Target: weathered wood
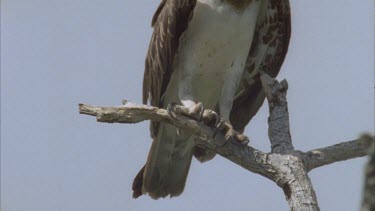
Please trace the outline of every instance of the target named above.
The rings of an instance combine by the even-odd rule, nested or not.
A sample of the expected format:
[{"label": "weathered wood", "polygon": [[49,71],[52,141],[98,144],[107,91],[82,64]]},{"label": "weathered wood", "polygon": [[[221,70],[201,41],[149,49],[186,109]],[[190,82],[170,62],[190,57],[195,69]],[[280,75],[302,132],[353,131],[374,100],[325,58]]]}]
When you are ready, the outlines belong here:
[{"label": "weathered wood", "polygon": [[271,152],[276,155],[276,159],[272,162],[278,170],[278,173],[275,181],[283,190],[291,210],[306,211],[318,211],[319,208],[315,192],[314,190],[306,168],[302,153],[295,151],[293,146],[290,129],[288,106],[286,97],[288,88],[288,84],[286,80],[279,82],[266,74],[262,74],[261,79],[267,98],[269,107],[269,114],[268,123],[269,127],[268,132],[271,145]]},{"label": "weathered wood", "polygon": [[[128,101],[124,101],[123,106],[109,107],[94,106],[83,104],[79,104],[79,113],[89,115],[96,116],[98,122],[115,123],[136,123],[147,120],[162,121],[174,125],[183,130],[188,130],[196,136],[196,144],[215,150],[219,154],[240,166],[252,172],[263,176],[273,181],[283,189],[291,210],[296,211],[318,211],[319,208],[316,195],[308,175],[308,172],[313,169],[336,162],[363,156],[367,155],[369,146],[373,143],[373,136],[365,136],[359,139],[305,152],[294,150],[290,133],[290,126],[286,95],[288,87],[287,82],[284,80],[280,83],[276,80],[266,75],[261,76],[264,89],[266,93],[269,104],[270,115],[269,120],[269,137],[271,144],[271,153],[266,153],[248,146],[237,145],[229,141],[225,141],[224,135],[222,131],[215,131],[215,129],[184,115],[170,116],[166,110],[146,105],[138,105]],[[212,111],[206,110],[204,116],[208,116]]]},{"label": "weathered wood", "polygon": [[322,166],[341,161],[343,161],[354,158],[361,157],[368,155],[369,148],[374,141],[373,136],[365,135],[360,138],[356,140],[341,143],[326,147],[317,149],[311,150],[305,153],[305,158],[306,164],[308,171]]},{"label": "weathered wood", "polygon": [[[361,211],[374,211],[375,209],[375,144],[373,143],[372,142],[372,146],[370,148],[371,156],[370,154],[369,160],[366,166],[365,171],[365,176],[364,189],[363,196],[362,207]],[[372,141],[374,142],[374,137],[367,136],[364,136],[363,139],[371,139],[372,137]]]},{"label": "weathered wood", "polygon": [[262,74],[261,79],[268,101],[270,114],[268,120],[269,129],[268,131],[269,137],[271,144],[271,151],[277,153],[294,150],[291,137],[290,130],[289,116],[286,95],[288,87],[288,84],[286,80],[281,81],[281,83],[266,74]]}]

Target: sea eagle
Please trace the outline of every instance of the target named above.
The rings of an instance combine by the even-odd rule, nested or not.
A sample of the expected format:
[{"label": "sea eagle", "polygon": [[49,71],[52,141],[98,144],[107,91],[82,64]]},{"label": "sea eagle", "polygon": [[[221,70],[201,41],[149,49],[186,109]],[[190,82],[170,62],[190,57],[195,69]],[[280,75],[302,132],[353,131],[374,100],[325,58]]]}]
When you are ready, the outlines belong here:
[{"label": "sea eagle", "polygon": [[[152,22],[153,31],[146,58],[143,85],[143,103],[162,108],[166,108],[173,103],[181,104],[189,109],[193,113],[202,111],[203,107],[217,112],[223,120],[231,124],[234,130],[242,133],[249,122],[263,104],[265,96],[260,79],[260,73],[266,73],[272,77],[276,77],[287,53],[291,29],[289,0],[162,0],[153,17]],[[180,195],[184,188],[193,154],[200,162],[213,158],[214,152],[197,147],[194,143],[194,135],[184,131],[179,131],[175,126],[165,123],[151,122],[150,129],[153,141],[145,166],[140,170],[133,183],[133,197],[136,198],[143,194],[147,194],[154,199],[168,196],[172,197]]]}]

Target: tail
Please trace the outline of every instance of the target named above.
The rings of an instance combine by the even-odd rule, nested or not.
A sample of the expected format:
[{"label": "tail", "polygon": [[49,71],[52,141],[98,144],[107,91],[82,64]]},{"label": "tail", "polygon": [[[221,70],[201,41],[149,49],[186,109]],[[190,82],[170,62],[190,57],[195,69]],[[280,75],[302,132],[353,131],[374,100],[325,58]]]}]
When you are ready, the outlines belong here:
[{"label": "tail", "polygon": [[149,153],[147,162],[137,175],[133,183],[133,197],[136,198],[143,194],[147,193],[154,199],[156,199],[170,195],[171,197],[180,195],[183,191],[193,155],[194,141],[192,135],[182,131],[177,135],[177,128],[171,125],[161,123],[158,131],[158,135],[154,139]]}]

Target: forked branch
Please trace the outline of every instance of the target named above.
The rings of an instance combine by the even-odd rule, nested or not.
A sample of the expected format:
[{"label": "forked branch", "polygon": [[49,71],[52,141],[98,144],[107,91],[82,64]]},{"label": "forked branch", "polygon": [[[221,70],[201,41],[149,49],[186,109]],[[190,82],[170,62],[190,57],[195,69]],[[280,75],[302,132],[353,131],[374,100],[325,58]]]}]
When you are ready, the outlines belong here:
[{"label": "forked branch", "polygon": [[[319,210],[318,204],[312,184],[308,176],[308,172],[313,169],[336,162],[363,156],[367,155],[369,146],[374,142],[373,136],[364,136],[360,139],[306,152],[294,150],[290,133],[288,108],[287,107],[286,93],[288,88],[287,82],[284,80],[280,83],[267,75],[262,75],[261,79],[268,99],[270,112],[269,123],[269,136],[271,143],[271,153],[266,153],[248,146],[239,146],[225,140],[224,135],[220,132],[214,136],[214,129],[204,124],[186,116],[179,115],[175,117],[169,116],[166,110],[150,106],[134,104],[128,101],[124,101],[122,106],[110,107],[95,106],[83,104],[79,104],[79,113],[88,115],[95,116],[98,122],[115,123],[136,123],[147,120],[160,121],[172,124],[181,129],[190,131],[197,137],[196,142],[200,145],[214,150],[219,154],[246,169],[250,171],[261,175],[273,181],[284,190],[285,195],[292,210],[305,211],[315,211]],[[204,112],[212,112],[208,110]]]}]

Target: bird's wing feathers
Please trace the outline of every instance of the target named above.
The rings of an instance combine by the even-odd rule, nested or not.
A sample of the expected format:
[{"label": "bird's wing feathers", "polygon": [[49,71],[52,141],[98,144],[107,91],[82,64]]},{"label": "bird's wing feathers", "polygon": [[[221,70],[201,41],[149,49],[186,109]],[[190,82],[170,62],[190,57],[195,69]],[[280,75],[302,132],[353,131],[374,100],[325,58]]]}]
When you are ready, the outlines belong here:
[{"label": "bird's wing feathers", "polygon": [[268,74],[272,77],[276,77],[280,70],[288,49],[291,31],[290,6],[288,0],[281,0],[275,1],[271,0],[269,1],[264,1],[258,18],[255,32],[252,44],[246,64],[245,70],[236,94],[235,100],[234,100],[230,119],[235,129],[242,132],[251,119],[257,112],[263,103],[265,98],[265,97],[260,80],[260,72],[264,72]]},{"label": "bird's wing feathers", "polygon": [[[243,76],[237,91],[231,114],[231,121],[236,129],[242,131],[261,106],[265,96],[260,83],[259,76],[259,72],[263,71],[273,77],[277,75],[285,58],[288,48],[291,30],[290,11],[289,1],[285,0],[275,1],[271,0],[263,2],[262,10],[258,19],[255,33]],[[152,24],[154,31],[150,43],[145,63],[145,68],[143,86],[143,103],[145,104],[149,101],[152,106],[162,107],[161,102],[161,98],[166,89],[173,71],[172,67],[174,59],[178,49],[180,38],[187,28],[189,21],[192,17],[194,8],[196,4],[196,0],[163,0],[160,4],[155,13],[152,20]],[[151,126],[152,137],[155,137],[158,124],[154,122]]]},{"label": "bird's wing feathers", "polygon": [[[245,127],[261,106],[265,97],[259,77],[259,72],[265,72],[274,77],[278,74],[285,57],[288,47],[290,36],[290,12],[288,0],[265,0],[262,4],[262,9],[261,14],[257,22],[256,30],[243,75],[234,100],[230,118],[232,123],[236,130],[243,131]],[[178,50],[180,39],[183,34],[186,30],[193,13],[197,0],[162,0],[152,20],[152,24],[154,31],[150,43],[145,63],[145,70],[143,84],[143,104],[150,102],[151,106],[164,107],[161,100],[170,80],[173,70],[173,63]],[[142,190],[143,176],[147,170],[144,167],[136,177],[133,185],[134,197],[137,197],[142,194]],[[159,123],[155,122],[151,122],[151,135],[155,141],[157,138]]]},{"label": "bird's wing feathers", "polygon": [[178,49],[180,38],[185,31],[187,27],[197,0],[163,0],[160,4],[152,20],[152,25],[154,29],[151,39],[146,59],[143,87],[143,103],[147,103],[148,99],[152,106],[160,106],[160,99],[168,84],[172,73],[173,72],[172,67],[175,56]]},{"label": "bird's wing feathers", "polygon": [[[143,103],[147,105],[148,101],[152,106],[163,107],[161,99],[170,80],[173,70],[172,68],[175,56],[178,50],[180,38],[186,30],[188,23],[191,18],[194,8],[196,4],[196,0],[162,0],[152,19],[152,26],[154,29],[149,46],[147,56],[146,56],[144,77],[143,82]],[[144,175],[148,174],[147,179],[154,179],[157,172],[150,173],[150,166],[148,169],[146,164],[137,175],[133,183],[133,197],[136,198],[143,194]],[[151,155],[152,151],[158,152],[157,148],[160,143],[157,139],[159,128],[159,122],[151,121],[150,129],[152,138],[154,139],[149,155],[148,162],[155,162]],[[162,196],[166,193],[161,194],[152,189],[155,198]],[[153,181],[146,181],[146,183],[158,184],[160,181],[156,179]]]},{"label": "bird's wing feathers", "polygon": [[[172,68],[175,56],[177,52],[181,35],[186,31],[190,19],[191,19],[196,2],[196,0],[163,0],[160,4],[152,20],[152,25],[154,29],[151,39],[145,63],[145,68],[143,84],[143,102],[145,105],[149,101],[152,106],[162,107],[161,99],[166,89],[173,71]],[[156,138],[159,123],[155,122],[151,122],[151,136]]]}]

